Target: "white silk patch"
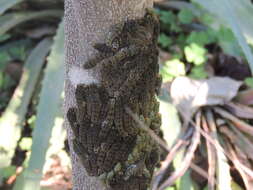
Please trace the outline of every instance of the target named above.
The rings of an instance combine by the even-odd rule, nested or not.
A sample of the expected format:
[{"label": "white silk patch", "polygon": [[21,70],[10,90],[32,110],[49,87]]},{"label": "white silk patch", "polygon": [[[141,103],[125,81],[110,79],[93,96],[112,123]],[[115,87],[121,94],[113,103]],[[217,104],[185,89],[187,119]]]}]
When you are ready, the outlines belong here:
[{"label": "white silk patch", "polygon": [[85,85],[94,84],[99,84],[99,81],[93,76],[92,75],[92,71],[90,70],[86,70],[80,67],[76,66],[72,66],[69,71],[68,73],[68,77],[72,84],[72,85],[77,86],[79,84],[87,84]]}]

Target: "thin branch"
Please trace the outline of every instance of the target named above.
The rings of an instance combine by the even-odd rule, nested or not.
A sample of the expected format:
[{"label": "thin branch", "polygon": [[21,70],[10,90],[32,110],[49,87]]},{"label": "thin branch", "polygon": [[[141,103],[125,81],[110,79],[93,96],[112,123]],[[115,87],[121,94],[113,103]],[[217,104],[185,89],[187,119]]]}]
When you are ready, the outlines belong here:
[{"label": "thin branch", "polygon": [[[200,134],[208,140],[217,150],[222,151],[230,160],[234,159],[228,154],[227,154],[221,146],[221,145],[212,139],[212,137],[211,137],[204,131],[200,128],[196,128],[198,131],[199,129]],[[242,166],[243,170],[249,175],[253,177],[253,173],[249,168]],[[191,118],[189,122],[194,126],[196,126],[195,122],[194,122]],[[180,112],[184,117],[184,112],[180,111]],[[214,109],[216,109],[215,107]]]},{"label": "thin branch", "polygon": [[[182,160],[182,164],[179,169],[178,169],[173,173],[171,177],[168,178],[159,188],[159,190],[162,190],[171,185],[180,177],[183,176],[187,169],[190,167],[192,159],[193,159],[195,151],[196,151],[197,147],[200,142],[200,135],[199,130],[195,130],[193,135],[192,138],[192,142],[187,152],[183,161]],[[200,128],[200,124],[201,118],[200,120],[201,114],[199,111],[196,115],[196,124],[195,129]]]},{"label": "thin branch", "polygon": [[125,107],[126,112],[136,121],[134,122],[137,122],[140,128],[147,132],[156,142],[166,150],[169,152],[171,151],[170,149],[163,140],[150,129],[139,119],[138,115],[134,114],[131,109],[127,107]]},{"label": "thin branch", "polygon": [[237,155],[230,144],[226,143],[227,148],[228,152],[233,159],[231,160],[235,168],[237,168],[237,169],[241,176],[245,185],[246,189],[247,190],[252,190],[253,186],[252,180],[252,176],[251,175],[251,179],[240,166],[240,165],[242,165],[237,163],[241,163]]},{"label": "thin branch", "polygon": [[220,108],[216,108],[218,107],[214,108],[214,111],[221,115],[223,117],[227,119],[232,121],[237,128],[246,133],[251,135],[252,137],[253,135],[253,126],[250,125],[237,118],[228,112]]},{"label": "thin branch", "polygon": [[[216,161],[216,153],[214,148],[210,143],[209,141],[206,141],[207,150],[208,160],[208,189],[210,190],[214,190],[215,186],[215,182],[214,184],[215,179],[215,175]],[[210,135],[211,136],[210,132],[211,133],[206,120],[204,116],[202,118],[202,125],[206,133]]]},{"label": "thin branch", "polygon": [[[152,184],[152,190],[156,190],[167,170],[171,162],[172,162],[179,150],[186,146],[190,142],[186,141],[188,135],[186,134],[183,138],[178,140],[176,144],[171,148],[171,150],[167,156],[165,160],[165,161],[162,162],[162,164],[161,168],[157,173]],[[192,134],[192,132],[194,131],[190,130]]]}]

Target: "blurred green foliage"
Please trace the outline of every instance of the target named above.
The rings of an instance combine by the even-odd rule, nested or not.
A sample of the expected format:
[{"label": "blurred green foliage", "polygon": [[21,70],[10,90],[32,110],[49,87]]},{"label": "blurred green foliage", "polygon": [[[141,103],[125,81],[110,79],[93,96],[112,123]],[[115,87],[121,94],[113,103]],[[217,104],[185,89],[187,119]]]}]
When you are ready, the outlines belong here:
[{"label": "blurred green foliage", "polygon": [[191,10],[187,9],[182,9],[178,14],[179,23],[180,22],[183,24],[189,24],[193,21],[194,17],[194,16]]},{"label": "blurred green foliage", "polygon": [[27,150],[25,151],[31,150],[32,142],[32,138],[30,137],[23,137],[19,143],[19,148],[20,146],[21,150]]},{"label": "blurred green foliage", "polygon": [[173,59],[165,61],[161,69],[161,73],[164,79],[164,82],[170,81],[175,77],[185,75],[187,74],[186,67],[186,62],[190,64],[191,62],[193,65],[190,74],[191,77],[196,78],[203,78],[207,77],[203,66],[207,59],[206,56],[208,51],[204,46],[210,44],[217,42],[217,37],[213,30],[209,28],[205,30],[195,30],[187,31],[183,29],[187,25],[192,25],[192,22],[197,19],[194,15],[191,10],[183,9],[176,13],[172,11],[156,10],[156,12],[160,15],[161,27],[161,33],[159,37],[158,42],[162,48],[170,53]]},{"label": "blurred green foliage", "polygon": [[191,43],[189,46],[185,46],[184,51],[186,59],[189,63],[193,63],[193,64],[198,66],[205,63],[206,59],[206,51],[207,53],[206,49],[195,43]]},{"label": "blurred green foliage", "polygon": [[9,166],[5,168],[4,167],[4,171],[3,169],[1,176],[2,174],[3,178],[5,178],[5,179],[13,175],[13,173],[14,175],[16,171],[16,167],[11,165],[12,166]]},{"label": "blurred green foliage", "polygon": [[[166,1],[163,6],[159,7],[156,11],[160,16],[161,28],[161,33],[158,41],[160,48],[168,54],[168,58],[161,60],[160,72],[163,77],[163,82],[168,82],[179,76],[186,75],[195,79],[200,79],[207,78],[209,74],[207,68],[207,64],[211,55],[214,56],[216,52],[223,52],[226,54],[245,59],[245,50],[243,53],[241,46],[238,44],[239,40],[229,25],[218,23],[216,15],[211,14],[197,4],[183,1]],[[176,131],[181,131],[181,124],[172,122],[178,115],[170,115],[171,120],[167,121],[164,117],[166,117],[172,112],[170,108],[163,109],[163,104],[164,98],[160,98],[161,111],[163,118],[162,125],[166,140],[169,145],[174,143],[175,141],[170,139],[175,138]],[[167,187],[166,190],[207,190],[208,186],[207,185],[202,188],[200,188],[190,174],[190,170],[188,170],[183,177],[176,181],[176,186]],[[217,176],[223,180],[219,189],[230,189],[229,184],[235,184],[231,189],[241,189],[241,187],[233,181],[229,175],[229,169],[226,161],[222,162],[222,157],[219,164],[219,171],[217,171]],[[253,78],[249,77],[243,82],[253,89]],[[179,168],[181,164],[181,159],[172,163],[175,168]],[[197,1],[212,5],[213,1],[206,1],[196,0]],[[238,16],[242,22],[249,19]],[[170,100],[168,96],[166,104],[169,104]],[[180,157],[185,157],[184,153],[182,153]],[[173,137],[166,135],[167,134],[173,134]],[[253,11],[250,16],[253,17]],[[208,6],[204,7],[208,9]]]},{"label": "blurred green foliage", "polygon": [[[53,4],[49,1],[39,2],[39,9],[34,6],[37,2],[33,1],[11,0],[2,0],[0,3],[0,93],[0,126],[1,132],[0,137],[1,141],[0,176],[0,188],[4,181],[3,180],[16,173],[16,164],[26,167],[30,167],[30,152],[34,154],[34,150],[31,150],[32,144],[36,143],[32,133],[34,129],[39,127],[35,120],[42,120],[46,123],[50,124],[49,128],[46,133],[50,136],[52,127],[54,123],[55,117],[52,111],[57,110],[58,113],[59,108],[62,104],[62,99],[52,93],[51,95],[46,93],[40,94],[41,84],[45,79],[55,81],[54,77],[58,76],[62,76],[63,68],[63,60],[56,59],[55,54],[48,61],[45,59],[49,49],[57,44],[61,48],[56,51],[62,59],[63,50],[63,37],[52,43],[51,39],[56,33],[51,31],[56,31],[59,22],[61,21],[63,13],[63,0],[55,0]],[[51,115],[42,119],[41,116],[37,117],[37,103],[48,96],[55,97],[58,101],[57,105],[51,104]],[[51,74],[51,80],[48,72],[42,72],[41,69],[45,68],[46,64],[50,67],[58,66],[59,72]],[[63,77],[60,78],[61,84],[57,85],[58,88],[53,89],[62,95]],[[35,157],[33,160],[39,165],[44,165],[45,160],[41,160]],[[35,147],[37,151],[47,151],[48,147],[43,148]],[[19,157],[20,152],[26,153],[26,158]],[[47,83],[44,89],[49,89]],[[34,189],[41,188],[37,185]],[[5,134],[2,130],[8,130]],[[12,159],[15,161],[10,165]],[[53,140],[50,146],[54,145]],[[63,25],[61,31],[63,35]],[[49,141],[49,139],[44,139],[44,141]],[[49,142],[44,142],[44,144],[49,144]],[[7,157],[2,157],[5,153]],[[56,115],[62,118],[62,115]],[[46,130],[45,126],[42,130]],[[62,143],[65,139],[61,139]],[[15,141],[19,142],[15,145]],[[13,155],[15,151],[17,155]],[[19,189],[23,188],[19,185]]]},{"label": "blurred green foliage", "polygon": [[208,60],[207,58],[210,53],[214,53],[214,45],[221,48],[224,53],[238,57],[244,57],[243,51],[239,45],[238,41],[233,32],[228,26],[221,24],[217,24],[216,17],[203,10],[202,7],[196,4],[186,3],[181,3],[177,1],[167,2],[174,6],[171,7],[178,9],[176,12],[174,9],[156,9],[157,14],[159,14],[161,23],[161,33],[158,42],[161,48],[169,53],[171,58],[176,60],[174,65],[168,64],[167,60],[163,60],[161,72],[166,82],[167,81],[171,80],[178,75],[178,62],[183,63],[185,67],[184,75],[188,74],[190,77],[198,79],[205,78],[208,76],[205,67]]},{"label": "blurred green foliage", "polygon": [[[209,54],[212,54],[212,46],[218,46],[224,53],[245,58],[243,49],[238,40],[238,36],[232,26],[222,23],[217,23],[217,18],[221,18],[219,14],[215,15],[211,14],[204,9],[204,4],[211,5],[209,1],[202,1],[202,7],[194,3],[183,1],[175,1],[180,2],[176,9],[155,9],[156,13],[160,16],[161,26],[161,32],[158,41],[160,48],[167,53],[169,58],[162,61],[160,72],[163,77],[163,82],[168,82],[179,76],[187,75],[196,79],[208,78],[208,74],[205,67]],[[63,9],[63,0],[55,0],[53,4],[49,4],[50,1],[44,1],[0,0],[0,95],[0,114],[4,112],[19,81],[14,79],[6,70],[13,62],[22,68],[34,48],[45,38],[53,38],[57,33],[50,33],[49,26],[57,31],[58,25],[62,17]],[[47,160],[44,159],[49,145],[49,138],[54,128],[58,127],[62,125],[63,117],[59,114],[62,101],[59,97],[62,90],[63,78],[63,73],[58,71],[63,71],[62,57],[63,53],[63,26],[62,24],[52,45],[53,49],[49,60],[43,59],[44,70],[40,73],[40,77],[36,81],[33,95],[30,99],[29,109],[24,114],[25,120],[22,124],[22,131],[14,131],[18,133],[30,131],[26,136],[21,136],[18,142],[17,149],[26,152],[26,159],[22,161],[23,167],[28,167],[27,176],[23,175],[19,178],[15,188],[20,189],[19,184],[27,184],[32,176],[38,179],[33,184],[32,189],[39,188],[39,183],[43,166],[46,165]],[[163,116],[163,128],[169,139],[171,145],[176,138],[175,134],[179,134],[181,125],[175,108],[167,102],[161,102],[161,112]],[[190,178],[189,171],[172,187],[168,187],[166,190],[196,189]],[[252,11],[242,11],[242,16],[237,16],[242,20],[243,30],[248,34],[252,33],[250,22],[244,22],[249,18],[253,18]],[[1,169],[0,178],[0,185],[6,179],[16,173],[16,165],[10,165]],[[48,32],[37,37],[33,37],[28,33],[35,33],[35,28],[38,32],[44,30]],[[57,88],[50,88],[50,83],[58,75],[58,83]],[[253,88],[253,78],[249,77],[244,81],[248,86]],[[48,108],[46,101],[57,102],[53,97],[60,101],[50,105],[50,112],[44,114]],[[36,175],[31,171],[39,165],[41,170]],[[50,142],[59,141],[59,136],[57,132],[53,141],[51,138]],[[57,67],[58,72],[52,70],[52,65]],[[181,164],[175,162],[174,165],[176,167]],[[6,134],[2,133],[0,136],[1,139]],[[37,131],[35,135],[31,135],[33,131]],[[53,149],[54,152],[62,147]],[[7,125],[6,130],[12,126]],[[60,138],[62,142],[63,145],[64,138]],[[37,114],[37,109],[42,110]],[[200,2],[200,0],[194,0],[194,2]],[[246,17],[247,13],[252,15]],[[43,144],[43,149],[39,146]],[[41,93],[40,88],[44,89]],[[39,158],[35,157],[40,154]]]},{"label": "blurred green foliage", "polygon": [[163,76],[163,82],[171,81],[174,77],[181,76],[182,76],[186,74],[185,65],[185,64],[178,59],[174,59],[166,61],[160,71],[160,72]]},{"label": "blurred green foliage", "polygon": [[253,88],[253,77],[247,77],[245,80],[246,85],[247,85],[252,88]]}]

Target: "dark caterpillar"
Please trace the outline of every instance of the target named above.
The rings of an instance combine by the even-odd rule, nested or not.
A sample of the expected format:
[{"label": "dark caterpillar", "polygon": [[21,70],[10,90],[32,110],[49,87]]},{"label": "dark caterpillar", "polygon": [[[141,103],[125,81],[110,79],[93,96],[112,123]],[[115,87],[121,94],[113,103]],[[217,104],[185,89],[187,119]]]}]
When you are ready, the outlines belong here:
[{"label": "dark caterpillar", "polygon": [[155,165],[159,162],[160,151],[157,145],[145,131],[141,130],[131,116],[127,113],[125,107],[129,108],[142,119],[144,123],[158,134],[160,133],[160,127],[161,119],[158,115],[158,103],[155,97],[160,88],[161,82],[161,78],[158,73],[159,68],[158,63],[158,51],[156,42],[159,34],[159,23],[157,18],[152,11],[148,10],[143,18],[134,20],[130,20],[112,27],[106,38],[105,43],[98,43],[93,46],[101,53],[83,65],[85,69],[91,68],[97,66],[101,68],[101,82],[100,87],[94,84],[86,85],[82,84],[78,85],[75,91],[75,96],[77,107],[68,109],[67,115],[71,128],[74,134],[73,145],[73,149],[78,156],[82,164],[90,176],[97,176],[113,189],[124,189],[126,184],[135,189],[146,189],[152,176]]}]

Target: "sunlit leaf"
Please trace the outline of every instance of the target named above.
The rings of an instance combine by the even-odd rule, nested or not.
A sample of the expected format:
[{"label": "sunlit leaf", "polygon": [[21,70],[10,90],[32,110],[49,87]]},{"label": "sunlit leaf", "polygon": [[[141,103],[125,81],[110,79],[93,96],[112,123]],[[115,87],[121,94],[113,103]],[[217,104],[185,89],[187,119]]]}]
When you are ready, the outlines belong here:
[{"label": "sunlit leaf", "polygon": [[9,103],[0,120],[0,169],[9,165],[11,162],[12,157],[15,151],[16,146],[21,134],[22,124],[24,120],[30,100],[40,73],[42,67],[51,45],[51,40],[47,39],[41,41],[37,47],[32,51],[26,62],[24,66],[23,73],[19,83]]},{"label": "sunlit leaf", "polygon": [[184,50],[186,58],[188,62],[193,63],[196,65],[198,65],[203,64],[206,60],[206,49],[198,45],[198,44],[193,43],[188,46],[186,46]]},{"label": "sunlit leaf", "polygon": [[185,67],[184,63],[177,59],[173,59],[173,60],[166,61],[164,65],[161,69],[160,73],[161,73],[163,77],[163,81],[166,82],[171,80],[175,77],[185,75]]},{"label": "sunlit leaf", "polygon": [[35,124],[36,119],[36,115],[32,115],[27,121],[27,123],[28,123],[30,128],[33,129]]},{"label": "sunlit leaf", "polygon": [[175,190],[177,188],[173,187],[168,187],[164,190]]},{"label": "sunlit leaf", "polygon": [[28,165],[23,174],[19,177],[14,186],[14,190],[36,190],[40,189],[40,182],[48,148],[53,127],[57,121],[57,116],[61,113],[62,99],[61,95],[63,91],[64,71],[64,47],[64,36],[63,23],[61,23],[54,39],[54,43],[50,54],[48,58],[48,62],[47,66],[45,70],[45,76],[42,83],[42,89],[40,95],[40,99],[37,110],[37,116],[33,133],[33,141],[31,155]]},{"label": "sunlit leaf", "polygon": [[[230,190],[231,190],[231,183],[232,179],[230,173],[230,167],[228,163],[228,161],[224,153],[224,152],[219,149],[217,149],[217,168],[216,173],[218,185],[217,189],[220,190],[225,190],[223,189]],[[216,138],[217,142],[218,140],[218,135]],[[219,140],[221,140],[220,138]]]},{"label": "sunlit leaf", "polygon": [[30,137],[23,137],[19,143],[19,148],[20,146],[21,150],[26,150],[26,151],[31,149],[32,142],[32,138]]},{"label": "sunlit leaf", "polygon": [[163,100],[160,100],[160,112],[162,115],[162,124],[161,128],[162,128],[164,134],[164,138],[166,141],[169,147],[172,146],[173,143],[175,143],[175,141],[180,132],[181,128],[181,124],[179,118],[178,113],[175,107],[170,103]]}]

